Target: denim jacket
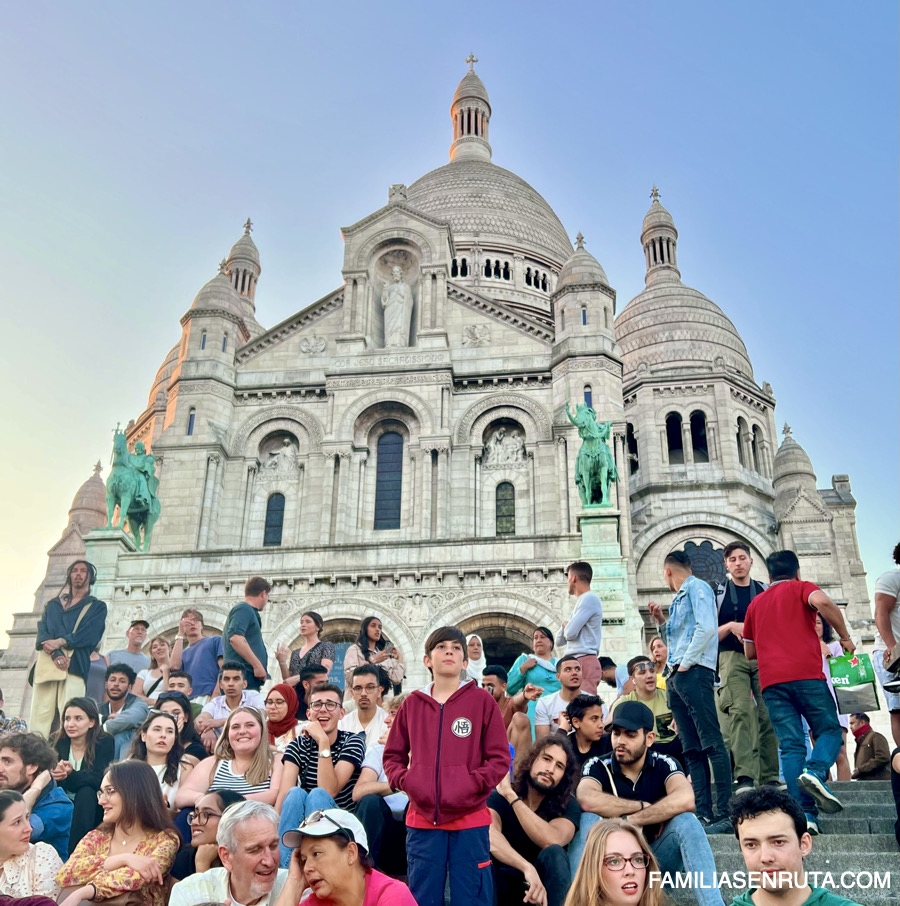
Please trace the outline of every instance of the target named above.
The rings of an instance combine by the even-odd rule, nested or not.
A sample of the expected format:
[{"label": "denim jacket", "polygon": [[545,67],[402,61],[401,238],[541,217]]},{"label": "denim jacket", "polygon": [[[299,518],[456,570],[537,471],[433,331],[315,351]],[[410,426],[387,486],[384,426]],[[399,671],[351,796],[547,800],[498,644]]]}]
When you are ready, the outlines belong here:
[{"label": "denim jacket", "polygon": [[693,576],[688,576],[671,603],[666,626],[666,633],[668,645],[668,665],[672,668],[679,666],[686,668],[698,665],[715,670],[717,665],[718,644],[717,635],[717,611],[715,597],[709,584]]}]

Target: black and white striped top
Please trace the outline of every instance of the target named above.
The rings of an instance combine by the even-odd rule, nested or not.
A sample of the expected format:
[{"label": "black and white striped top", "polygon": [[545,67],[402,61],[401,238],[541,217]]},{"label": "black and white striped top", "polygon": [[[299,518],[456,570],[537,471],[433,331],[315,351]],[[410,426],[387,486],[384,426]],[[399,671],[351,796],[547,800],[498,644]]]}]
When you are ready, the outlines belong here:
[{"label": "black and white striped top", "polygon": [[210,792],[221,790],[230,790],[245,796],[268,791],[270,787],[270,778],[261,783],[253,785],[248,783],[242,775],[234,774],[231,769],[232,761],[228,760],[218,762],[210,788]]}]

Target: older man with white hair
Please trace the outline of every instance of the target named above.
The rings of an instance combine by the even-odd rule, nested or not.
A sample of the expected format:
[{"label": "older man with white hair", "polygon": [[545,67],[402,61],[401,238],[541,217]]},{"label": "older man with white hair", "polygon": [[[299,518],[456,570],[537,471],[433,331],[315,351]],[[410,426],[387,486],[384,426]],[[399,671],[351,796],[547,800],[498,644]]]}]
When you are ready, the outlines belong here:
[{"label": "older man with white hair", "polygon": [[246,801],[230,806],[221,818],[216,837],[221,867],[187,877],[172,887],[169,906],[191,906],[204,902],[229,902],[237,906],[273,906],[287,879],[288,871],[278,868],[279,856],[278,814],[270,805],[256,801]]}]

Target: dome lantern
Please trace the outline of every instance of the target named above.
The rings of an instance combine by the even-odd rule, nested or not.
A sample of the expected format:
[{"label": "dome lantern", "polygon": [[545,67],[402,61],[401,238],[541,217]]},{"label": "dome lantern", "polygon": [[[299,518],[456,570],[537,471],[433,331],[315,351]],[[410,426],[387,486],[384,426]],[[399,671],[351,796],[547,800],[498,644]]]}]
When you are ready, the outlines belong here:
[{"label": "dome lantern", "polygon": [[677,266],[676,249],[678,233],[671,215],[660,203],[658,187],[654,185],[651,192],[652,205],[644,218],[641,235],[641,242],[645,252],[646,268],[645,283],[648,287],[658,283],[679,281],[681,276]]},{"label": "dome lantern", "polygon": [[226,260],[226,273],[236,291],[242,298],[249,309],[250,314],[255,313],[255,291],[261,271],[259,253],[256,245],[249,234],[254,227],[249,216],[244,225],[244,233],[232,247]]},{"label": "dome lantern", "polygon": [[469,66],[469,70],[458,85],[451,106],[451,117],[453,124],[453,142],[450,148],[450,161],[472,159],[490,161],[492,154],[488,140],[491,109],[487,91],[482,81],[474,70],[474,63],[479,60],[471,53],[465,61]]}]

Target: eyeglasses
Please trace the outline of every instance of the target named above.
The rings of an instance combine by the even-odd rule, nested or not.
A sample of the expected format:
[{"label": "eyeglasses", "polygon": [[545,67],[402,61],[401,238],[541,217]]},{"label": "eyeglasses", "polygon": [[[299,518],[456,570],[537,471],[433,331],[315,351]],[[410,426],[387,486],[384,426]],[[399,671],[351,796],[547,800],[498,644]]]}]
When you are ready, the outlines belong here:
[{"label": "eyeglasses", "polygon": [[650,863],[649,856],[643,853],[639,853],[630,857],[615,855],[604,857],[603,864],[612,871],[619,871],[624,869],[626,863],[628,862],[636,869],[642,869],[647,867]]},{"label": "eyeglasses", "polygon": [[324,819],[334,825],[338,832],[345,836],[351,842],[356,842],[353,834],[349,829],[342,826],[324,811],[320,809],[312,812],[300,825],[298,829],[299,831]]},{"label": "eyeglasses", "polygon": [[288,704],[284,699],[267,699],[264,704],[268,707],[275,707]]},{"label": "eyeglasses", "polygon": [[208,822],[210,818],[222,818],[221,814],[208,811],[192,811],[187,814],[187,819],[189,823],[195,823],[201,826],[205,826]]},{"label": "eyeglasses", "polygon": [[650,663],[642,663],[637,665],[633,669],[633,673],[637,674],[641,674],[649,672],[654,673],[656,672],[656,668],[654,664]]},{"label": "eyeglasses", "polygon": [[98,802],[104,799],[108,799],[119,792],[117,790],[111,787],[101,787],[97,792],[97,796]]},{"label": "eyeglasses", "polygon": [[324,710],[330,713],[334,712],[340,706],[339,703],[332,700],[327,700],[312,702],[307,706],[310,711],[317,711]]},{"label": "eyeglasses", "polygon": [[355,685],[351,687],[351,692],[356,692],[358,693],[365,692],[370,694],[375,692],[378,688],[376,684],[363,686]]}]

